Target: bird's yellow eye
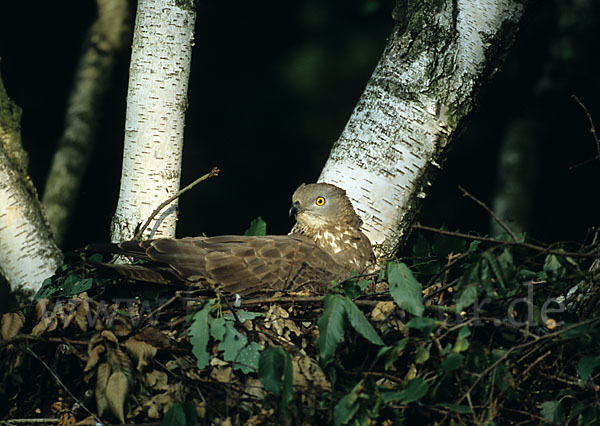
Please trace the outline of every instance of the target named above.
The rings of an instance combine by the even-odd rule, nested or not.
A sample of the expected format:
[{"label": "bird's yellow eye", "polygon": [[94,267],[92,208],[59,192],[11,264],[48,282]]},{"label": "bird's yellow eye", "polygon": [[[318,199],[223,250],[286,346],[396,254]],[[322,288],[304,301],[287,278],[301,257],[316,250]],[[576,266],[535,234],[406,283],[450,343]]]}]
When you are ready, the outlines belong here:
[{"label": "bird's yellow eye", "polygon": [[317,206],[323,206],[325,203],[325,198],[323,197],[318,197],[315,202]]}]

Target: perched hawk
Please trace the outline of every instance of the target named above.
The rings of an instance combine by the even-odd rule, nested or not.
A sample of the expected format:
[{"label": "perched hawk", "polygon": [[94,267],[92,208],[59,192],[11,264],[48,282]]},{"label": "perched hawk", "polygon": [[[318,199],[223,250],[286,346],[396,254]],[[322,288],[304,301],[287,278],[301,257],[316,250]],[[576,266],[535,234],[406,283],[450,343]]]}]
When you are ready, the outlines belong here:
[{"label": "perched hawk", "polygon": [[348,278],[354,273],[361,273],[374,263],[375,258],[369,240],[360,229],[362,222],[355,212],[344,190],[330,184],[318,183],[314,184],[302,184],[293,194],[290,212],[296,219],[296,224],[289,235],[266,236],[240,236],[230,235],[211,237],[191,237],[179,239],[167,238],[143,241],[129,241],[117,244],[91,244],[84,249],[89,252],[110,252],[148,261],[140,265],[102,264],[120,275],[137,280],[161,283],[208,283],[218,286],[226,292],[246,295],[263,290],[273,290],[292,291],[307,288],[322,293],[332,281],[338,281]]}]

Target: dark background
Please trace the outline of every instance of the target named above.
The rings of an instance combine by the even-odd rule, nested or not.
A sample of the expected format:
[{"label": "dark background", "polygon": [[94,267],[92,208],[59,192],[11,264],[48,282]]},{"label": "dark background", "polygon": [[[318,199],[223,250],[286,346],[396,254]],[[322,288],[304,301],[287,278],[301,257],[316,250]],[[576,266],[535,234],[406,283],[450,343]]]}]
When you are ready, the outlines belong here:
[{"label": "dark background", "polygon": [[[269,233],[286,233],[292,224],[287,216],[291,193],[299,183],[316,181],[334,140],[339,136],[380,55],[393,26],[391,12],[394,2],[381,0],[280,2],[271,0],[260,2],[199,2],[184,148],[182,186],[218,165],[222,175],[199,185],[180,199],[179,235],[242,233],[253,218],[260,215],[267,221]],[[508,60],[487,89],[463,136],[457,141],[425,204],[420,220],[424,224],[487,234],[490,216],[459,193],[458,184],[489,204],[495,191],[499,147],[508,125],[515,120],[536,120],[538,180],[533,201],[534,219],[527,233],[544,241],[566,240],[584,241],[589,229],[599,223],[600,193],[596,186],[600,175],[600,160],[571,170],[573,166],[597,155],[584,112],[569,97],[576,93],[600,125],[598,1],[543,1],[530,9]],[[41,192],[55,147],[63,129],[65,108],[85,34],[95,15],[95,1],[72,0],[61,2],[11,2],[0,8],[0,68],[9,96],[23,108],[22,141],[30,156],[30,174]],[[78,205],[65,245],[68,250],[92,241],[108,241],[109,222],[116,206],[120,175],[128,65],[128,58],[123,56],[113,77],[114,86],[103,105],[97,149],[89,166]]]}]

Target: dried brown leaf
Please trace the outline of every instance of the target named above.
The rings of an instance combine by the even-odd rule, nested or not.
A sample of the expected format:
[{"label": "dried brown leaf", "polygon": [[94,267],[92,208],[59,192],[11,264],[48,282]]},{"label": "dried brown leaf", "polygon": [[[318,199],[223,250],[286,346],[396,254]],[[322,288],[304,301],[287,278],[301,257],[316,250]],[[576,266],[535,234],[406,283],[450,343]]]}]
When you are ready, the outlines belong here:
[{"label": "dried brown leaf", "polygon": [[317,362],[316,362],[307,356],[300,355],[293,358],[292,363],[294,374],[293,373],[294,381],[294,387],[301,389],[318,389],[320,393],[324,391],[331,392],[331,385],[325,374]]},{"label": "dried brown leaf", "polygon": [[106,395],[106,391],[109,378],[111,374],[111,370],[108,363],[105,362],[97,366],[97,377],[95,393],[97,408],[99,415],[102,416],[109,409],[108,402]]},{"label": "dried brown leaf", "polygon": [[48,318],[43,318],[36,324],[32,330],[31,334],[36,337],[40,336],[47,331],[51,331],[49,327],[53,326],[52,329],[56,328],[57,319],[56,316],[53,316]]},{"label": "dried brown leaf", "polygon": [[125,422],[124,408],[125,402],[129,392],[129,380],[125,373],[121,371],[114,371],[109,378],[106,387],[106,398],[108,402],[108,405],[114,415],[123,423]]},{"label": "dried brown leaf", "polygon": [[125,347],[137,362],[137,369],[140,373],[152,358],[153,359],[157,352],[157,348],[152,345],[145,342],[136,339],[131,336],[124,344]]},{"label": "dried brown leaf", "polygon": [[169,390],[168,377],[166,373],[162,371],[155,370],[145,374],[145,384],[149,387],[156,390]]},{"label": "dried brown leaf", "polygon": [[18,312],[11,312],[3,314],[0,323],[1,337],[3,340],[7,340],[11,339],[15,336],[20,333],[23,327],[24,323],[24,317],[22,313]]},{"label": "dried brown leaf", "polygon": [[79,304],[77,308],[76,315],[74,321],[81,331],[86,332],[88,328],[88,314],[90,311],[90,307],[87,299],[83,299]]},{"label": "dried brown leaf", "polygon": [[170,347],[170,343],[168,339],[163,332],[156,328],[152,327],[149,327],[144,329],[135,335],[136,339],[143,341],[152,345],[158,348],[163,349]]},{"label": "dried brown leaf", "polygon": [[44,317],[48,309],[48,305],[50,304],[50,300],[46,298],[47,299],[42,299],[37,302],[36,305],[36,318],[38,321]]},{"label": "dried brown leaf", "polygon": [[105,347],[102,345],[98,345],[91,349],[88,353],[88,360],[84,369],[84,373],[90,370],[98,363],[100,356],[104,351],[105,353]]},{"label": "dried brown leaf", "polygon": [[395,302],[389,301],[384,302],[380,302],[376,304],[371,313],[371,318],[375,321],[382,321],[386,320],[389,315],[395,308]]},{"label": "dried brown leaf", "polygon": [[118,346],[118,340],[114,333],[112,331],[108,330],[104,330],[101,332],[101,336],[105,338],[107,340],[117,344]]}]

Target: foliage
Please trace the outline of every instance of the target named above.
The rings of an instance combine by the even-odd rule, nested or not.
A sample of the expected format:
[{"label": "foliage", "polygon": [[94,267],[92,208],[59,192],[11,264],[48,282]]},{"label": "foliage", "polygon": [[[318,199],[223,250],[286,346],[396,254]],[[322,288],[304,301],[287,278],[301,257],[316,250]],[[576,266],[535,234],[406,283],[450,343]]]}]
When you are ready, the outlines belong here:
[{"label": "foliage", "polygon": [[[525,242],[524,236],[503,236],[497,241],[480,241],[437,233],[432,236],[416,235],[409,256],[388,263],[379,276],[359,277],[334,285],[323,299],[310,294],[266,295],[236,304],[226,296],[203,290],[173,294],[171,289],[108,279],[90,273],[90,263],[75,262],[59,270],[40,292],[37,310],[9,313],[2,318],[2,338],[9,343],[28,333],[28,347],[49,360],[56,356],[54,348],[34,339],[54,339],[75,346],[84,342],[88,352],[83,378],[69,383],[74,394],[82,394],[93,381],[100,416],[127,421],[147,421],[161,417],[164,424],[193,424],[203,418],[211,422],[236,417],[239,421],[256,424],[334,424],[491,423],[532,422],[593,424],[600,415],[596,399],[600,361],[598,290],[600,275],[591,245],[579,254],[563,244],[543,249]],[[0,391],[39,393],[35,384],[23,388],[30,375],[19,374],[19,350],[11,344],[1,346],[4,376],[0,382]]]}]

